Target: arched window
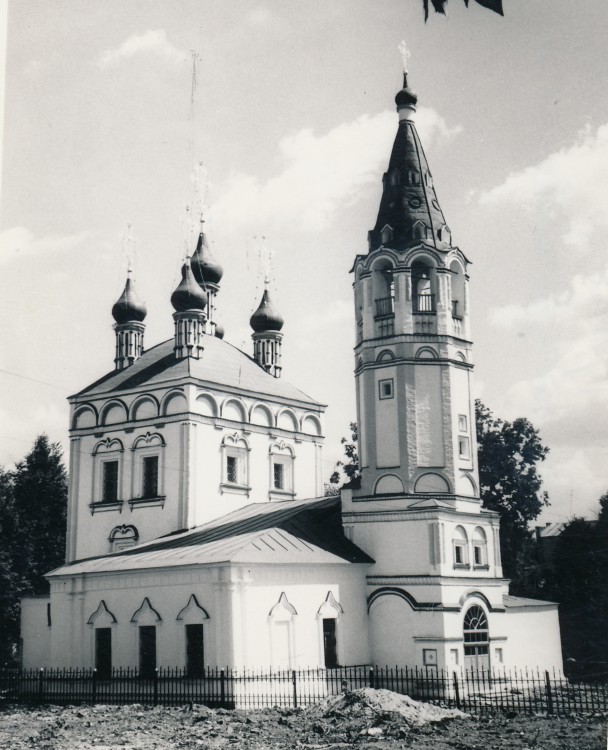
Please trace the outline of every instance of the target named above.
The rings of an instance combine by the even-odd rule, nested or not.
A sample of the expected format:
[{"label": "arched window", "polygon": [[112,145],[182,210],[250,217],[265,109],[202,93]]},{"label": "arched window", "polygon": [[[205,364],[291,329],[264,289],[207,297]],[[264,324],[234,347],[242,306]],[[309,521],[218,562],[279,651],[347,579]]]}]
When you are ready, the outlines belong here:
[{"label": "arched window", "polygon": [[487,546],[487,538],[484,529],[480,527],[476,527],[473,534],[473,563],[474,567],[487,567],[488,563]]},{"label": "arched window", "polygon": [[458,526],[454,529],[453,538],[453,559],[454,567],[469,567],[468,552],[468,538],[465,530],[462,526]]},{"label": "arched window", "polygon": [[270,485],[269,500],[282,500],[295,497],[294,486],[294,451],[289,445],[282,441],[272,445],[269,452],[270,464]]},{"label": "arched window", "polygon": [[481,670],[489,668],[489,632],[487,618],[483,609],[478,605],[472,605],[464,615],[463,632],[465,663],[465,667],[469,669]]},{"label": "arched window", "polygon": [[244,494],[249,495],[250,488],[249,483],[249,446],[246,440],[237,433],[231,435],[226,435],[222,442],[222,492],[228,491],[239,494]]}]

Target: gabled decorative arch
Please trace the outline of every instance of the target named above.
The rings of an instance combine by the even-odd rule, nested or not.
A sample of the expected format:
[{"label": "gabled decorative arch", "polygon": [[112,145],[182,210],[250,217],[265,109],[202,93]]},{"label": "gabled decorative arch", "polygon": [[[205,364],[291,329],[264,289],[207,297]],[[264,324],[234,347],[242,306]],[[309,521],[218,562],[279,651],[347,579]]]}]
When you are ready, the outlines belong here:
[{"label": "gabled decorative arch", "polygon": [[162,619],[158,611],[152,606],[148,597],[145,597],[141,605],[134,613],[130,621],[132,623],[137,623],[140,618],[153,618],[157,622],[162,622]]},{"label": "gabled decorative arch", "polygon": [[[83,404],[76,409],[73,416],[72,425],[72,429],[84,429],[84,428],[97,426],[98,422],[98,413],[93,404]],[[88,420],[85,415],[90,415]]]},{"label": "gabled decorative arch", "polygon": [[104,600],[102,599],[99,604],[97,608],[90,616],[87,621],[87,625],[94,625],[96,620],[99,619],[103,620],[109,624],[116,624],[117,620],[115,616],[108,608]]},{"label": "gabled decorative arch", "polygon": [[268,616],[269,618],[288,619],[298,614],[294,606],[289,602],[285,592],[282,592],[278,600],[269,611]]},{"label": "gabled decorative arch", "polygon": [[339,602],[335,598],[333,593],[330,589],[324,601],[320,606],[317,612],[317,617],[322,618],[337,618],[345,612]]},{"label": "gabled decorative arch", "polygon": [[271,454],[280,454],[290,456],[291,458],[295,457],[295,453],[293,447],[281,440],[274,443],[270,445],[269,452]]},{"label": "gabled decorative arch", "polygon": [[418,220],[413,224],[412,229],[412,239],[428,239],[428,227],[422,221]]},{"label": "gabled decorative arch", "polygon": [[140,537],[137,529],[134,525],[129,524],[129,525],[124,524],[119,526],[114,527],[110,533],[108,540],[112,543],[120,538],[129,539],[133,539],[136,543]]},{"label": "gabled decorative arch", "polygon": [[392,227],[388,224],[382,228],[381,233],[381,242],[384,243],[388,242],[392,240],[394,235],[394,231]]},{"label": "gabled decorative arch", "polygon": [[248,440],[237,432],[230,434],[224,434],[222,441],[222,445],[227,446],[232,446],[246,449],[248,451],[250,450],[250,446]]},{"label": "gabled decorative arch", "polygon": [[141,435],[136,438],[133,443],[131,449],[134,450],[138,448],[157,446],[164,447],[165,445],[165,441],[162,435],[158,433],[152,433],[148,432],[144,435]]},{"label": "gabled decorative arch", "polygon": [[[128,421],[128,409],[125,403],[119,399],[114,399],[104,404],[100,413],[100,424],[103,425],[116,424],[122,422]],[[114,416],[111,416],[112,412],[115,412]],[[119,413],[121,418],[118,418]]]},{"label": "gabled decorative arch", "polygon": [[159,415],[160,409],[160,405],[158,399],[154,396],[150,394],[145,394],[135,399],[131,405],[129,415],[129,420],[137,420],[155,418]]},{"label": "gabled decorative arch", "polygon": [[116,451],[124,451],[124,447],[121,441],[117,438],[113,438],[107,437],[106,439],[98,442],[95,446],[93,450],[93,455],[96,455],[100,453],[104,453]]},{"label": "gabled decorative arch", "polygon": [[176,620],[181,621],[187,618],[192,620],[192,618],[206,620],[210,619],[208,612],[199,603],[195,594],[191,594],[185,607],[182,608],[178,614]]}]

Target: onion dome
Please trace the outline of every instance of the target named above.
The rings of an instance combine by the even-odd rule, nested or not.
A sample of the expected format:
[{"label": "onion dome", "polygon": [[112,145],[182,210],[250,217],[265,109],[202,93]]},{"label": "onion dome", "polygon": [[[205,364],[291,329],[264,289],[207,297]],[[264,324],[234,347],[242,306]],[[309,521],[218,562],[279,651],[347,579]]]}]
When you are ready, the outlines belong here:
[{"label": "onion dome", "polygon": [[398,109],[405,106],[416,107],[418,97],[408,85],[407,80],[407,73],[404,72],[404,77],[403,88],[396,94],[395,101]]},{"label": "onion dome", "polygon": [[273,305],[270,299],[269,294],[266,288],[259,306],[250,319],[250,325],[256,333],[268,331],[279,331],[282,329],[284,322],[283,318]]},{"label": "onion dome", "polygon": [[130,272],[129,273],[124,290],[122,294],[112,307],[112,315],[117,324],[124,324],[130,322],[142,322],[145,318],[147,314],[147,309],[145,304],[140,298],[135,291],[134,284]]},{"label": "onion dome", "polygon": [[204,233],[202,231],[199,235],[197,246],[195,251],[191,258],[192,270],[196,279],[199,284],[204,286],[205,283],[218,284],[223,276],[223,268],[213,255],[210,250]]},{"label": "onion dome", "polygon": [[224,326],[220,323],[216,321],[215,328],[215,337],[220,338],[218,339],[223,339],[225,334]]},{"label": "onion dome", "polygon": [[207,302],[207,294],[199,285],[194,277],[189,259],[182,267],[182,280],[171,296],[171,303],[177,312],[183,312],[189,310],[205,310]]}]

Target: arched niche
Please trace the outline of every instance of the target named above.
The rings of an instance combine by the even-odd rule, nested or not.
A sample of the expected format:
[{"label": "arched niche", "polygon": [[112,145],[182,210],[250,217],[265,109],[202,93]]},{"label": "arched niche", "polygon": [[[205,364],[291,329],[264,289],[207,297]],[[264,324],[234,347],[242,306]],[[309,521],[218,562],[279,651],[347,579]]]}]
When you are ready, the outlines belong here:
[{"label": "arched niche", "polygon": [[159,413],[159,405],[157,400],[151,396],[143,396],[134,402],[131,408],[131,419],[135,420],[152,419],[156,418]]},{"label": "arched niche", "polygon": [[476,485],[473,479],[467,474],[464,474],[460,476],[458,483],[458,490],[459,494],[469,497],[477,497],[477,490]]},{"label": "arched niche", "polygon": [[250,417],[250,423],[266,427],[274,426],[274,415],[270,408],[266,404],[256,404],[252,407]]},{"label": "arched niche", "polygon": [[95,409],[92,405],[85,405],[78,407],[74,414],[72,426],[75,429],[81,429],[95,427],[97,424],[98,415]]},{"label": "arched niche", "polygon": [[219,410],[216,400],[211,394],[205,393],[197,395],[195,402],[195,407],[194,405],[195,412],[204,416],[214,417],[218,416]]},{"label": "arched niche", "polygon": [[395,355],[393,351],[389,349],[385,349],[380,352],[377,357],[377,362],[382,362],[391,361],[395,359]]},{"label": "arched niche", "polygon": [[404,493],[404,487],[400,478],[394,474],[385,474],[378,479],[374,488],[374,495]]},{"label": "arched niche", "polygon": [[277,423],[277,427],[289,431],[294,432],[298,431],[298,421],[296,416],[291,410],[287,409],[283,409],[278,416]]},{"label": "arched niche", "polygon": [[161,410],[163,416],[167,416],[184,413],[188,411],[188,405],[187,400],[184,394],[180,392],[173,392],[166,395],[163,401]]},{"label": "arched niche", "polygon": [[450,493],[450,487],[446,479],[439,474],[433,472],[429,472],[421,475],[416,481],[414,489],[414,493]]},{"label": "arched niche", "polygon": [[241,401],[234,398],[230,398],[223,402],[221,414],[222,418],[233,421],[241,422],[242,423],[247,422],[247,412],[245,407]]},{"label": "arched niche", "polygon": [[118,400],[107,403],[103,408],[100,421],[103,426],[121,423],[127,421],[128,418],[127,409],[123,402]]},{"label": "arched niche", "polygon": [[371,266],[372,276],[372,292],[375,316],[390,315],[394,313],[395,285],[394,276],[394,264],[390,258],[384,256],[377,259]]},{"label": "arched niche", "polygon": [[437,359],[438,355],[437,351],[432,347],[428,346],[424,346],[419,348],[416,352],[416,359],[423,359],[427,360],[432,359]]},{"label": "arched niche", "polygon": [[316,415],[309,415],[311,414],[303,416],[302,423],[301,431],[304,433],[316,436],[322,436],[322,430],[321,423],[319,419]]}]

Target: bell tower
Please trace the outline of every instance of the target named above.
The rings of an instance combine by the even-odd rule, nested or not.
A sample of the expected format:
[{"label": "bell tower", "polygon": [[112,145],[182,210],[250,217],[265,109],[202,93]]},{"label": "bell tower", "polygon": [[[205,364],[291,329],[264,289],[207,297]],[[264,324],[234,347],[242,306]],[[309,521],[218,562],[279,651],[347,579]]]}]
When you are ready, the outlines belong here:
[{"label": "bell tower", "polygon": [[431,172],[414,123],[417,99],[404,77],[403,87],[396,96],[399,124],[387,171],[383,178],[383,191],[375,226],[368,234],[368,254],[357,256],[353,269],[356,322],[355,369],[360,450],[361,486],[353,494],[367,497],[400,496],[406,504],[434,495],[453,505],[478,506],[479,496],[474,430],[474,411],[471,389],[472,355],[469,328],[468,259],[454,244],[435,191]]},{"label": "bell tower", "polygon": [[479,491],[472,377],[473,363],[469,319],[469,260],[454,243],[444,216],[415,124],[417,98],[404,75],[403,87],[397,94],[398,128],[382,187],[382,195],[375,225],[368,235],[368,252],[357,256],[353,265],[356,339],[355,365],[360,477],[341,491],[344,532],[376,560],[367,582],[377,592],[399,581],[407,582],[407,596],[438,602],[445,598],[444,581],[453,586],[457,580],[491,581],[498,587],[501,574],[498,515],[482,508]]}]

